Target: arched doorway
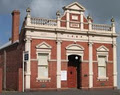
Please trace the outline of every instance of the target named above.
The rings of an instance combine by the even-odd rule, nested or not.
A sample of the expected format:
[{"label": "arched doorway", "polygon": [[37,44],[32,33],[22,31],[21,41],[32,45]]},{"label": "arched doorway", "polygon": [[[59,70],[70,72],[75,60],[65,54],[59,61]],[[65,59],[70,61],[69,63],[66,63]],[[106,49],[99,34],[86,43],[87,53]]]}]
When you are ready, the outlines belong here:
[{"label": "arched doorway", "polygon": [[68,69],[67,74],[68,80],[67,85],[68,83],[68,88],[80,88],[81,86],[81,56],[77,55],[69,55],[68,58]]}]

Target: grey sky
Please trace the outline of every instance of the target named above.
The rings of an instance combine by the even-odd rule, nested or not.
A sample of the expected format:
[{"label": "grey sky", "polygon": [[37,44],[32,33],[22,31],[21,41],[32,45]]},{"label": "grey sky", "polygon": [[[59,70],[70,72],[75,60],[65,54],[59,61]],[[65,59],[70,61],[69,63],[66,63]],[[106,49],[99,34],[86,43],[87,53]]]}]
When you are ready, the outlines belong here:
[{"label": "grey sky", "polygon": [[120,10],[119,12],[120,6],[120,0],[0,0],[0,14],[7,14],[11,12],[11,11],[15,9],[19,9],[21,11],[21,15],[24,16],[25,16],[25,10],[27,7],[31,7],[32,11],[32,15],[34,16],[51,18],[55,18],[55,12],[58,10],[62,11],[61,7],[62,8],[65,5],[69,4],[75,1],[76,1],[83,5],[86,9],[88,13],[92,15],[92,16],[95,20],[96,21],[103,23],[105,23],[109,21],[112,16],[117,20],[119,20],[120,14]]},{"label": "grey sky", "polygon": [[[19,9],[21,12],[21,23],[24,18],[26,14],[26,8],[29,7],[32,9],[32,13],[31,11],[32,16],[37,17],[51,18],[55,18],[56,11],[59,10],[62,12],[62,7],[76,1],[78,2],[86,8],[86,14],[90,14],[92,17],[95,23],[102,23],[111,24],[110,21],[111,17],[113,16],[115,18],[116,24],[116,30],[119,35],[120,33],[119,34],[120,28],[120,0],[0,0],[0,15],[5,14],[9,14],[15,9]],[[120,45],[120,37],[117,38],[118,50],[118,60],[116,61],[120,62],[120,49],[119,51]],[[119,79],[120,80],[120,70],[118,73]],[[118,67],[120,67],[120,63],[118,63]],[[119,83],[119,88],[120,86],[120,82]]]}]

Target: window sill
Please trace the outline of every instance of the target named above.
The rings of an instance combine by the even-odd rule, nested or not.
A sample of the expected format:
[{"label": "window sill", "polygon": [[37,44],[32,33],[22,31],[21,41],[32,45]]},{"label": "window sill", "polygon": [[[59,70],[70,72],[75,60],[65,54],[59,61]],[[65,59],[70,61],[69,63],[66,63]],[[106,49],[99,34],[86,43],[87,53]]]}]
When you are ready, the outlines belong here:
[{"label": "window sill", "polygon": [[108,77],[98,77],[98,81],[107,81],[108,79]]},{"label": "window sill", "polygon": [[37,80],[37,82],[50,82],[51,78],[36,78]]}]

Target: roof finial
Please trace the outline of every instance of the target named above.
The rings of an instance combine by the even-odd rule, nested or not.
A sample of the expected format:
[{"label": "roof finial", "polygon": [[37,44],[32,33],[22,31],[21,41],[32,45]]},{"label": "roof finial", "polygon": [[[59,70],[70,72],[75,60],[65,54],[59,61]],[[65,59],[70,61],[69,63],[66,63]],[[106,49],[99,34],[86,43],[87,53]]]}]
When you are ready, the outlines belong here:
[{"label": "roof finial", "polygon": [[91,20],[92,18],[90,15],[90,13],[87,17],[88,20]]},{"label": "roof finial", "polygon": [[30,15],[31,9],[29,7],[26,9],[27,15]]},{"label": "roof finial", "polygon": [[111,22],[115,22],[114,18],[113,17],[112,15]]},{"label": "roof finial", "polygon": [[61,16],[59,9],[56,13],[56,16],[59,17],[60,17],[60,14]]}]

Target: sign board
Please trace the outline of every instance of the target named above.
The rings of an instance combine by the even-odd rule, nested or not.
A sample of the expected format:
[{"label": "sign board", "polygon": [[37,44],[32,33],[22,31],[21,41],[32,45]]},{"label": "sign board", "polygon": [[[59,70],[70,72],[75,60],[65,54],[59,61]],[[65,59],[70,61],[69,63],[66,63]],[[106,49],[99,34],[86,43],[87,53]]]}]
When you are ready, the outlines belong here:
[{"label": "sign board", "polygon": [[80,26],[80,24],[78,23],[70,23],[70,27],[75,28],[79,28]]},{"label": "sign board", "polygon": [[29,59],[29,55],[28,51],[25,51],[24,54],[24,61],[28,61]]},{"label": "sign board", "polygon": [[66,81],[67,79],[67,71],[66,70],[62,70],[61,73],[61,79],[62,81]]}]

